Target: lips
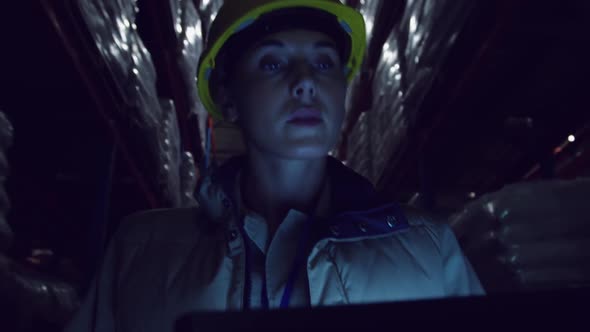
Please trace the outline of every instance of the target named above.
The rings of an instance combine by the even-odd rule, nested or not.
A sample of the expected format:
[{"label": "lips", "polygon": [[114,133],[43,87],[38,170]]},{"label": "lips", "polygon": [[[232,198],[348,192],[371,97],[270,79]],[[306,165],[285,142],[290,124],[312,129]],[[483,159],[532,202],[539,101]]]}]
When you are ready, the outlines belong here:
[{"label": "lips", "polygon": [[288,118],[288,122],[310,122],[308,123],[321,122],[322,120],[322,113],[319,109],[310,107],[301,107],[290,113]]}]

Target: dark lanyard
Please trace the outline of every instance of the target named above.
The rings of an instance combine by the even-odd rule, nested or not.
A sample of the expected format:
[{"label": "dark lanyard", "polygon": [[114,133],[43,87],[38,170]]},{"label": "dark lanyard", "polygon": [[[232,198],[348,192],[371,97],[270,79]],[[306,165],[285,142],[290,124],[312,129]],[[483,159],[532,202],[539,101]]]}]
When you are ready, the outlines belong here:
[{"label": "dark lanyard", "polygon": [[281,299],[280,306],[281,309],[285,309],[288,308],[289,304],[298,274],[306,260],[306,250],[310,235],[311,231],[312,218],[310,216],[305,223],[303,231],[299,239],[295,258]]}]

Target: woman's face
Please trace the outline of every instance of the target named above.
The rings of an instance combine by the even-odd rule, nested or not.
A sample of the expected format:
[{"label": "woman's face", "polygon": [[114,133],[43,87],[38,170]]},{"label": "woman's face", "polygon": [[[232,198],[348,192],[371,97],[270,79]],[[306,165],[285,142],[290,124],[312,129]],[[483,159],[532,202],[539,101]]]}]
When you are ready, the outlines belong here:
[{"label": "woman's face", "polygon": [[249,149],[255,149],[259,152],[289,159],[305,159],[323,157],[335,144],[339,135],[345,111],[346,78],[343,65],[334,41],[323,33],[304,30],[289,30],[270,35],[260,41],[244,54],[237,64],[229,90],[230,99],[236,108],[239,124],[243,131]]}]

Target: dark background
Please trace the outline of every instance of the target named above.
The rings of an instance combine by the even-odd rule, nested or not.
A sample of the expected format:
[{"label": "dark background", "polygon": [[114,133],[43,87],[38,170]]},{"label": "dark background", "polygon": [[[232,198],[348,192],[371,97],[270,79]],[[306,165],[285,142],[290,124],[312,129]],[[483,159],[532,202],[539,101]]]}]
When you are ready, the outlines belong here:
[{"label": "dark background", "polygon": [[[388,199],[413,203],[436,215],[447,217],[483,194],[499,190],[508,184],[543,179],[572,179],[590,176],[590,60],[590,2],[583,0],[559,1],[480,1],[469,17],[441,66],[432,87],[428,90],[401,149],[387,160],[383,173],[373,179],[381,194]],[[16,237],[6,255],[31,269],[52,275],[61,275],[58,262],[68,259],[75,273],[66,274],[83,290],[96,269],[103,247],[121,219],[132,212],[157,206],[142,186],[101,110],[113,106],[100,90],[87,82],[104,78],[81,73],[87,68],[96,68],[96,59],[86,55],[77,66],[74,57],[91,54],[71,51],[88,44],[76,43],[65,45],[63,34],[53,20],[59,21],[66,6],[56,1],[14,1],[0,5],[0,110],[5,112],[15,128],[14,145],[7,153],[10,171],[5,188],[12,203],[6,217]],[[138,26],[140,35],[151,53],[158,71],[157,89],[160,96],[174,98],[179,85],[167,62],[171,43],[168,30],[159,28],[172,23],[156,15],[165,2],[139,0]],[[353,105],[342,141],[347,142],[356,116],[371,106],[371,73],[375,70],[383,43],[401,17],[405,7],[405,1],[388,1],[375,27],[364,74],[366,79],[355,91],[360,97]],[[52,254],[47,265],[35,265],[26,260],[37,248],[50,249]],[[197,161],[202,159],[201,139],[189,135],[192,143],[187,145]],[[60,22],[66,34],[77,26],[73,20]],[[346,160],[346,149],[341,148],[338,156]],[[575,135],[575,142],[568,142],[568,135]],[[226,151],[233,152],[231,142]],[[189,107],[180,103],[178,109]]]}]

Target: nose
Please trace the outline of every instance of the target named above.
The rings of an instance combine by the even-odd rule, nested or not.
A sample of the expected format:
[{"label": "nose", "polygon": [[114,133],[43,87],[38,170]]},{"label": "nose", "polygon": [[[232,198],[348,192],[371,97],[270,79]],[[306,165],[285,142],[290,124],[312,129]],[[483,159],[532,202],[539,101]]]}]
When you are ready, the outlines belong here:
[{"label": "nose", "polygon": [[294,83],[292,87],[292,97],[301,100],[306,101],[310,101],[315,98],[317,92],[317,88],[312,72],[305,66],[298,66],[298,70],[296,72]]},{"label": "nose", "polygon": [[297,98],[298,99],[312,99],[315,97],[316,91],[315,85],[311,79],[307,78],[299,81],[295,86],[293,90],[293,97]]}]

